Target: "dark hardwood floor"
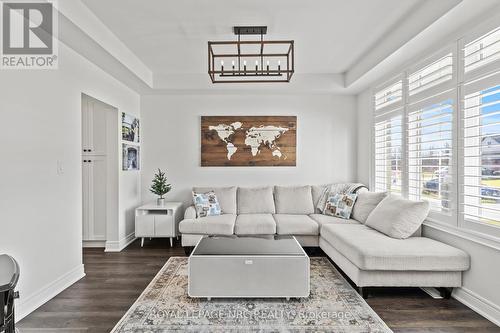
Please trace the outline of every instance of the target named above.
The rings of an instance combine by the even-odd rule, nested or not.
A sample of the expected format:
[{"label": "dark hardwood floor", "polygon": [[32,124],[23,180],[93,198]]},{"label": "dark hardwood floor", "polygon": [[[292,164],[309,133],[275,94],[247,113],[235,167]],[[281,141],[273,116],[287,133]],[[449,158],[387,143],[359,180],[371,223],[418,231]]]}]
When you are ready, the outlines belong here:
[{"label": "dark hardwood floor", "polygon": [[[178,242],[174,248],[169,247],[168,240],[156,239],[150,241],[146,240],[144,248],[140,248],[140,242],[136,241],[120,253],[104,253],[102,249],[84,249],[84,260],[86,277],[74,284],[25,318],[17,326],[21,333],[41,332],[72,333],[86,332],[99,333],[109,332],[142,292],[170,256],[184,256],[184,252]],[[372,290],[367,302],[395,332],[500,332],[500,328],[490,322],[455,300],[433,299],[418,288],[386,288]],[[321,251],[315,251],[312,255],[321,255]]]}]

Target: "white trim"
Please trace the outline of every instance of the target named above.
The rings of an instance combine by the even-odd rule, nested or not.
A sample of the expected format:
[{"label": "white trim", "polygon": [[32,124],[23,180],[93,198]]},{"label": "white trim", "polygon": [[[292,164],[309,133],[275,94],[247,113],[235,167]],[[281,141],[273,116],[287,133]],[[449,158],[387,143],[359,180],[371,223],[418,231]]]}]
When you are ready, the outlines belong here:
[{"label": "white trim", "polygon": [[452,297],[473,310],[482,316],[491,321],[496,325],[500,326],[500,307],[497,305],[479,295],[468,289],[464,287],[459,288],[455,288],[453,291]]},{"label": "white trim", "polygon": [[[379,87],[383,87],[385,84],[413,66],[420,59],[426,59],[437,53],[444,48],[453,44],[458,43],[460,47],[452,50],[459,55],[463,55],[462,48],[467,43],[466,36],[475,36],[476,38],[497,26],[500,25],[500,13],[496,13],[485,18],[481,17],[468,22],[466,25],[459,28],[441,40],[424,49],[424,50],[411,57],[411,59],[398,66],[394,69],[386,73],[369,85],[370,88],[378,90]],[[458,82],[462,81],[460,69],[463,69],[462,56],[457,58],[457,74]]]},{"label": "white trim", "polygon": [[[83,3],[83,1],[58,1],[55,5],[59,13],[64,16],[73,24],[84,32],[90,39],[101,47],[115,59],[149,87],[153,87],[154,81],[152,70],[124,43]],[[58,36],[62,38],[62,42],[66,42],[63,36]]]},{"label": "white trim", "polygon": [[19,300],[16,304],[15,312],[16,322],[20,321],[22,319],[70,286],[85,276],[84,267],[83,263],[79,265],[48,284],[36,292],[25,297],[21,294]]},{"label": "white trim", "polygon": [[83,240],[82,243],[82,247],[85,248],[104,248],[106,243],[106,241],[104,240]]},{"label": "white trim", "polygon": [[135,234],[135,232],[130,233],[130,234],[123,238],[118,241],[106,241],[105,245],[105,249],[104,252],[120,252],[130,244],[136,239]]},{"label": "white trim", "polygon": [[424,227],[426,227],[440,231],[463,239],[491,248],[495,250],[500,251],[500,238],[493,237],[484,233],[476,232],[470,229],[460,228],[450,224],[447,224],[433,220],[427,219],[424,223]]}]

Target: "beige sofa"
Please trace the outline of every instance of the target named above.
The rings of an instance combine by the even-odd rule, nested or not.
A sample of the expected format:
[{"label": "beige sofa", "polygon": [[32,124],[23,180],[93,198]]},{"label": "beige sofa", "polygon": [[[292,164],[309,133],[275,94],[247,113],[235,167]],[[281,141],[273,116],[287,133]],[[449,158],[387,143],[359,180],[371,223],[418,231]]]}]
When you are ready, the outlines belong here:
[{"label": "beige sofa", "polygon": [[[220,187],[192,188],[196,192],[206,192],[212,190],[217,194],[223,215],[197,218],[195,207],[188,207],[185,212],[184,220],[179,223],[179,230],[182,235],[182,246],[189,248],[194,246],[203,235],[266,235],[271,234],[294,235],[303,247],[320,247],[367,296],[363,287],[386,286],[407,286],[451,288],[461,286],[462,282],[462,272],[469,268],[469,257],[465,252],[440,242],[420,236],[420,230],[408,239],[398,239],[392,238],[365,225],[366,218],[375,206],[369,202],[358,200],[354,206],[352,218],[348,220],[321,214],[315,208],[325,187],[308,185],[289,187],[281,186],[254,188]],[[363,192],[367,190],[363,188],[359,191],[360,199]],[[444,289],[448,297],[450,289]]]}]

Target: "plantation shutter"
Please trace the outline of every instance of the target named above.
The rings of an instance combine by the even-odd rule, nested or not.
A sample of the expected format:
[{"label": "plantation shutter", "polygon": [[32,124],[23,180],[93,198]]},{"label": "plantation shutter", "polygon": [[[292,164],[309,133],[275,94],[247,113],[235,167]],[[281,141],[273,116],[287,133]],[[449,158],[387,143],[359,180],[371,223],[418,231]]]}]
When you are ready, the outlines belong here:
[{"label": "plantation shutter", "polygon": [[408,180],[408,195],[411,200],[426,200],[430,202],[432,210],[450,215],[451,202],[453,198],[453,189],[451,185],[454,174],[453,155],[453,114],[454,110],[453,101],[449,95],[445,93],[409,106],[407,121]]},{"label": "plantation shutter", "polygon": [[411,96],[438,85],[451,80],[453,76],[453,56],[451,52],[437,60],[414,72],[409,75],[409,95]]},{"label": "plantation shutter", "polygon": [[399,104],[402,100],[402,80],[400,80],[375,93],[375,109],[379,115],[383,113],[383,111],[379,111],[385,108],[390,107],[395,104]]},{"label": "plantation shutter", "polygon": [[403,156],[402,149],[403,125],[402,120],[403,116],[402,99],[402,80],[396,80],[377,91],[374,95],[375,120],[374,123],[374,157],[375,161],[374,172],[374,183],[375,191],[387,191],[392,193],[401,195],[402,191]]},{"label": "plantation shutter", "polygon": [[402,182],[402,131],[402,116],[398,115],[375,123],[375,191],[388,191],[395,194],[401,194]]},{"label": "plantation shutter", "polygon": [[474,40],[466,44],[464,48],[464,69],[466,73],[479,69],[484,66],[500,60],[500,27],[497,28]]},{"label": "plantation shutter", "polygon": [[463,117],[462,123],[463,141],[463,169],[462,202],[463,216],[464,220],[490,225],[500,226],[500,73],[471,83],[464,86]]}]

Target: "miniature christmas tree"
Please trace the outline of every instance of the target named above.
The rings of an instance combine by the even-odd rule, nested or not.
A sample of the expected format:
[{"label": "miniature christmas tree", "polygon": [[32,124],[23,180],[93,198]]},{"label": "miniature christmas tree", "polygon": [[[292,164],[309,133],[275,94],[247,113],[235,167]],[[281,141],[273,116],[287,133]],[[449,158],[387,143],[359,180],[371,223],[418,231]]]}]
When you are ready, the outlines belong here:
[{"label": "miniature christmas tree", "polygon": [[159,168],[158,171],[155,175],[150,189],[151,192],[159,196],[160,199],[163,199],[163,196],[171,190],[171,184],[167,184],[167,180],[165,174],[165,172],[162,172]]}]

